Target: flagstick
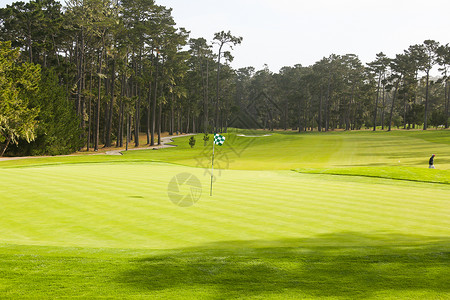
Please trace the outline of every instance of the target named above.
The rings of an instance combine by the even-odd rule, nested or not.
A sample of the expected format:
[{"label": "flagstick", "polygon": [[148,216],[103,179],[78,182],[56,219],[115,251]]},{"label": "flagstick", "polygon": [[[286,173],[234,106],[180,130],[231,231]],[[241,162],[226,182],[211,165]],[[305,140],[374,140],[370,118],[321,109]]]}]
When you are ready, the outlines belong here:
[{"label": "flagstick", "polygon": [[214,148],[215,144],[213,139],[213,148],[212,163],[211,179],[210,194],[210,196],[212,196],[213,182],[213,178],[214,162]]}]

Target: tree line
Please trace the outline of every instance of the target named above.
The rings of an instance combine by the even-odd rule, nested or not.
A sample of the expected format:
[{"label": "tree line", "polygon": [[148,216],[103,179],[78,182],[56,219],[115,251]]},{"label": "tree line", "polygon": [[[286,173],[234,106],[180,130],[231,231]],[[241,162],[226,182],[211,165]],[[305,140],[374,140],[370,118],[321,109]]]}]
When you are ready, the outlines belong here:
[{"label": "tree line", "polygon": [[[98,150],[101,145],[121,147],[134,140],[135,146],[140,146],[139,133],[146,132],[148,145],[161,144],[161,132],[214,131],[220,112],[218,103],[214,104],[210,94],[216,92],[216,101],[223,100],[219,96],[227,89],[232,71],[228,64],[233,58],[224,46],[240,44],[243,39],[223,31],[215,34],[213,41],[218,44],[219,51],[215,54],[204,38],[189,39],[189,32],[183,28],[177,28],[169,9],[150,0],[124,0],[119,2],[107,0],[69,0],[65,7],[53,0],[35,0],[27,3],[15,2],[0,10],[0,38],[5,48],[20,49],[20,58],[16,57],[16,65],[38,65],[44,77],[52,76],[55,85],[50,88],[48,79],[43,86],[38,79],[33,93],[26,89],[14,88],[18,93],[15,100],[3,101],[4,110],[10,109],[9,115],[14,115],[14,107],[19,106],[34,109],[33,125],[28,126],[28,135],[13,133],[22,125],[2,116],[1,141],[4,151],[12,141],[19,146],[9,150],[27,154],[71,152],[82,148]],[[59,119],[56,109],[69,108],[65,122],[55,125]],[[45,101],[38,101],[39,96],[57,90],[58,100],[48,94]],[[46,127],[62,127],[58,132],[49,132]],[[45,118],[45,115],[54,115],[58,119]],[[77,137],[66,142],[68,136]],[[51,108],[47,101],[53,101]],[[33,141],[29,146],[25,141]]]},{"label": "tree line", "polygon": [[[159,5],[151,0],[69,0],[64,7],[54,0],[34,0],[27,3],[15,2],[0,10],[0,74],[0,136],[1,152],[13,155],[62,154],[82,149],[98,151],[100,147],[125,147],[132,141],[136,147],[140,144],[139,135],[143,133],[147,136],[146,144],[153,145],[161,143],[161,132],[175,133],[194,132],[225,132],[229,126],[249,128],[312,130],[326,131],[341,128],[352,130],[370,126],[388,128],[401,125],[405,128],[436,126],[442,125],[448,128],[449,92],[448,79],[449,47],[434,41],[412,46],[392,59],[380,52],[373,62],[364,65],[356,55],[331,55],[310,66],[283,67],[278,73],[273,73],[267,68],[257,71],[251,67],[234,70],[229,64],[233,59],[231,51],[243,39],[224,31],[216,33],[210,42],[204,38],[191,38],[187,29],[177,27],[169,8]],[[442,75],[439,79],[430,78],[430,71],[437,65]]]},{"label": "tree line", "polygon": [[[267,129],[295,129],[301,131],[312,130],[325,131],[337,129],[354,130],[365,128],[388,130],[397,127],[406,129],[419,128],[426,130],[431,126],[448,128],[450,99],[449,81],[450,51],[449,45],[442,45],[432,40],[426,40],[422,44],[412,45],[402,53],[390,58],[380,51],[373,61],[364,65],[355,54],[338,55],[333,54],[309,66],[296,65],[282,68],[279,73],[272,73],[267,67],[256,72],[254,68],[243,68],[236,71],[237,83],[236,103],[241,107],[246,107],[246,115],[251,116],[251,122],[242,122],[243,116],[236,121],[242,126],[246,123],[251,127],[255,123]],[[435,77],[430,75],[433,68],[438,69],[440,75]]]}]

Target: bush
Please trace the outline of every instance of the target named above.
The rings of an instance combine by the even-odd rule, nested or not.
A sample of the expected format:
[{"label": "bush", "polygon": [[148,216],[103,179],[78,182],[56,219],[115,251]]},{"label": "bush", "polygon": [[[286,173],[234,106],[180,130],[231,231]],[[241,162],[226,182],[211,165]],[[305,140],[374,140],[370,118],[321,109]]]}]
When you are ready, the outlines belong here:
[{"label": "bush", "polygon": [[207,146],[207,142],[209,141],[209,136],[206,132],[203,137],[204,145],[205,146]]},{"label": "bush", "polygon": [[189,140],[189,144],[191,147],[192,149],[195,145],[196,141],[194,136],[191,136]]}]

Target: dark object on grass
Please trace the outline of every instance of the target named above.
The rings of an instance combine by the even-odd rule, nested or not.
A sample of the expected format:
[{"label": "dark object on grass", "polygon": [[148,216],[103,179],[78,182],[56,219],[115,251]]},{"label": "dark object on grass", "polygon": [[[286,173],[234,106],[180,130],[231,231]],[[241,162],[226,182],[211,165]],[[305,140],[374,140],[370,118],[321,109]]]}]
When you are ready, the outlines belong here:
[{"label": "dark object on grass", "polygon": [[429,160],[429,168],[431,169],[435,169],[434,163],[434,159],[435,155],[433,154]]},{"label": "dark object on grass", "polygon": [[208,141],[209,141],[209,136],[206,132],[203,137],[204,142],[204,146],[206,146]]},{"label": "dark object on grass", "polygon": [[196,141],[194,136],[191,136],[189,140],[189,144],[191,147],[192,149],[195,145]]}]

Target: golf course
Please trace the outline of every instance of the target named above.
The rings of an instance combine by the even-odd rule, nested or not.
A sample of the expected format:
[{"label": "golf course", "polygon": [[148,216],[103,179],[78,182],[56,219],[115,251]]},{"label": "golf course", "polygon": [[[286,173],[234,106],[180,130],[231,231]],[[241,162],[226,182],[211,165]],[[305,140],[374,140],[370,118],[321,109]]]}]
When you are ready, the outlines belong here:
[{"label": "golf course", "polygon": [[[202,133],[196,136],[196,145],[191,149],[188,136],[173,139],[175,147],[156,150],[124,151],[122,155],[77,155],[0,161],[0,299],[75,298],[252,299],[268,298],[283,299],[303,298],[312,299],[449,299],[450,293],[450,132],[445,130],[376,132],[370,131],[310,133],[250,131],[234,129],[225,134],[225,144],[215,147],[213,196],[210,195],[212,135],[205,146]],[[189,195],[193,189],[182,181],[174,191],[169,182],[179,174],[188,174],[201,182],[190,205],[176,205],[170,198],[171,194]],[[428,158],[434,153],[436,169],[428,169]]]}]

